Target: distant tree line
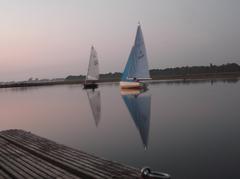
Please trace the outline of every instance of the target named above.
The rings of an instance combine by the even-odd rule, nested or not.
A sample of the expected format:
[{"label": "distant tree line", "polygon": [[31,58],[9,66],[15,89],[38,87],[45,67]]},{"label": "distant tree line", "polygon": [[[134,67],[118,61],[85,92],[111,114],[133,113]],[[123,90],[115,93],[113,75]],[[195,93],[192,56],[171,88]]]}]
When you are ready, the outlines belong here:
[{"label": "distant tree line", "polygon": [[[239,65],[236,63],[226,63],[228,64],[219,65],[219,66],[211,64],[208,66],[188,66],[171,68],[161,69],[154,69],[150,70],[150,73],[151,77],[162,77],[181,76],[185,76],[207,74],[220,74],[229,73],[240,72],[240,65]],[[122,73],[118,72],[114,72],[116,73],[111,73],[101,74],[100,76],[100,80],[104,81],[106,80],[119,81],[121,78]],[[68,80],[85,80],[85,76],[84,75],[80,75],[78,76],[69,76],[65,79]]]},{"label": "distant tree line", "polygon": [[150,70],[150,74],[154,76],[155,75],[170,76],[183,75],[200,74],[217,73],[236,72],[240,72],[240,65],[239,65],[235,63],[228,63],[219,66],[211,64],[208,66],[194,66],[188,67],[190,66],[180,67],[171,68],[161,69],[154,69]]},{"label": "distant tree line", "polygon": [[[121,76],[122,73],[118,72],[113,73],[109,72],[111,73],[101,74],[100,75],[100,80],[104,81],[105,80],[110,80],[108,79],[113,80],[120,80]],[[84,75],[82,75],[76,76],[71,75],[65,78],[67,79],[64,80],[77,80],[81,81],[85,80],[86,76]]]},{"label": "distant tree line", "polygon": [[85,80],[85,76],[83,75],[76,76],[70,75],[66,77],[65,80]]}]

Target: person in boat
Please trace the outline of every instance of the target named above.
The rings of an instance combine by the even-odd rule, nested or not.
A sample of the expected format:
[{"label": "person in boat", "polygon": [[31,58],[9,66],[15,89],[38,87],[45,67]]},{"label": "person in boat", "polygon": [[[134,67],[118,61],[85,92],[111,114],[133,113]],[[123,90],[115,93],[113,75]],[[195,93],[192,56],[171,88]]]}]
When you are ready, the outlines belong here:
[{"label": "person in boat", "polygon": [[134,82],[139,82],[139,81],[135,76],[133,79]]}]

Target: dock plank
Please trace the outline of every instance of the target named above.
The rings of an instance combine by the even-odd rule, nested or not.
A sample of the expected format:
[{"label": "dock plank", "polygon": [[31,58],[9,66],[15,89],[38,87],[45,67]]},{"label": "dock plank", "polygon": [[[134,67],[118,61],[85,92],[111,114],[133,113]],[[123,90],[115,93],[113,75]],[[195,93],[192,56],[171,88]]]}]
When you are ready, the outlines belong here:
[{"label": "dock plank", "polygon": [[11,176],[7,174],[7,173],[3,171],[4,170],[0,168],[0,179],[11,179]]},{"label": "dock plank", "polygon": [[[58,159],[68,161],[65,163],[73,162],[70,164],[77,165],[85,166],[88,168],[85,170],[92,169],[92,167],[95,167],[93,171],[101,169],[101,173],[106,173],[111,176],[114,173],[118,172],[122,172],[124,166],[122,165],[101,159],[101,161],[100,162],[96,162],[100,160],[99,159],[90,155],[85,154],[84,156],[79,154],[81,153],[80,152],[76,153],[71,152],[71,154],[70,155],[66,154],[70,151],[69,150],[68,148],[63,151],[62,148],[58,148],[57,152],[55,151],[56,149],[57,148],[53,146],[56,144],[50,144],[49,141],[45,142],[39,142],[39,140],[36,141],[38,141],[37,144],[41,144],[44,143],[44,146],[47,142],[47,148],[43,147],[43,150],[42,147],[42,145],[39,146],[32,143],[31,138],[29,142],[28,136],[24,138],[24,142],[28,142],[29,143],[23,143],[27,145],[28,144],[32,146],[30,147],[34,147],[34,150],[41,149],[41,152],[43,152],[47,151],[49,155],[49,151],[47,150],[51,150],[51,156],[58,157]],[[15,139],[17,140],[21,140],[21,138],[19,137]],[[125,167],[126,172],[128,170],[130,169]],[[79,161],[79,158],[81,158],[81,161]],[[108,173],[111,172],[111,174]],[[61,156],[58,155],[60,154]],[[87,162],[86,160],[87,157]],[[116,166],[117,164],[117,168]],[[119,169],[120,167],[120,171]]]},{"label": "dock plank", "polygon": [[0,149],[0,168],[1,168],[7,173],[11,174],[12,179],[13,178],[61,178],[61,176],[63,176],[69,178],[80,178],[69,173],[62,169],[50,164],[43,160],[17,147],[5,140],[1,138],[0,139],[0,145],[2,146]]},{"label": "dock plank", "polygon": [[[55,167],[56,166],[51,165],[43,160],[40,159],[36,157],[31,154],[24,151],[18,148],[11,144],[9,144],[3,148],[0,148],[0,154],[1,154],[8,157],[7,158],[8,160],[13,162],[14,165],[18,166],[19,164],[22,165],[18,168],[20,169],[23,165],[24,166],[28,169],[26,170],[30,170],[30,173],[36,173],[32,175],[36,176],[37,173],[38,174],[37,177],[46,178],[54,178],[62,176],[68,176],[68,178],[80,178],[78,177],[74,177],[73,175],[69,174],[64,171],[60,169]],[[1,139],[0,137],[0,145],[2,145]]]},{"label": "dock plank", "polygon": [[[100,158],[75,149],[70,148],[66,146],[58,144],[57,143],[22,130],[8,130],[0,132],[0,145],[5,146],[0,151],[0,162],[3,160],[5,162],[3,166],[0,164],[0,169],[5,166],[4,170],[10,172],[15,171],[14,175],[18,177],[29,175],[28,177],[38,178],[40,174],[43,178],[47,178],[56,177],[63,178],[68,175],[73,178],[78,177],[78,178],[97,179],[121,179],[140,179],[139,173],[140,173],[139,169],[138,169],[115,162]],[[16,167],[20,169],[22,173],[19,173]],[[7,169],[6,166],[10,166]],[[44,162],[45,164],[41,163]]]}]

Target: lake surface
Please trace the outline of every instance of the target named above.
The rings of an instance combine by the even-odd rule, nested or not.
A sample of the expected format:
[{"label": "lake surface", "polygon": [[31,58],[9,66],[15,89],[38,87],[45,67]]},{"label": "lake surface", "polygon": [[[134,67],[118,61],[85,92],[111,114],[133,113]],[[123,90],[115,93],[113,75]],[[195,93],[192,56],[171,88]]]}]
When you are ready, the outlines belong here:
[{"label": "lake surface", "polygon": [[215,178],[220,179],[240,178],[239,168],[240,164],[240,82],[235,81],[225,82],[196,81],[187,83],[176,82],[156,83],[149,84],[149,91],[139,94],[129,94],[129,92],[120,92],[118,84],[103,84],[95,91],[83,91],[81,85],[70,85],[43,87],[0,89],[0,130],[4,130],[16,128],[26,130],[68,146],[109,159],[137,167],[149,166],[153,169],[171,174],[172,178],[191,179]]}]

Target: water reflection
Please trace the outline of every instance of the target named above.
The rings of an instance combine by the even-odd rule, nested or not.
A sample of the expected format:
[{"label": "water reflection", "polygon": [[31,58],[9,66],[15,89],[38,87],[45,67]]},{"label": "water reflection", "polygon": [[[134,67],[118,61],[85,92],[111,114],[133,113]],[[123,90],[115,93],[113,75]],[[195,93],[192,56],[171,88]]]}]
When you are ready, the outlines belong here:
[{"label": "water reflection", "polygon": [[145,149],[146,150],[148,146],[148,142],[149,130],[150,122],[151,102],[151,98],[150,94],[147,94],[146,91],[134,90],[123,90],[122,88],[121,92],[122,98],[124,101],[135,124],[135,125],[139,132],[142,140],[143,145]]},{"label": "water reflection", "polygon": [[156,85],[156,86],[160,84],[175,85],[186,85],[199,84],[210,83],[212,85],[219,83],[237,83],[239,80],[239,78],[231,78],[227,79],[183,79],[167,80],[155,80],[150,82],[152,86]]},{"label": "water reflection", "polygon": [[87,91],[87,94],[88,98],[91,108],[92,112],[96,126],[97,127],[100,121],[101,117],[101,105],[100,90],[94,90],[90,89],[85,91]]}]

